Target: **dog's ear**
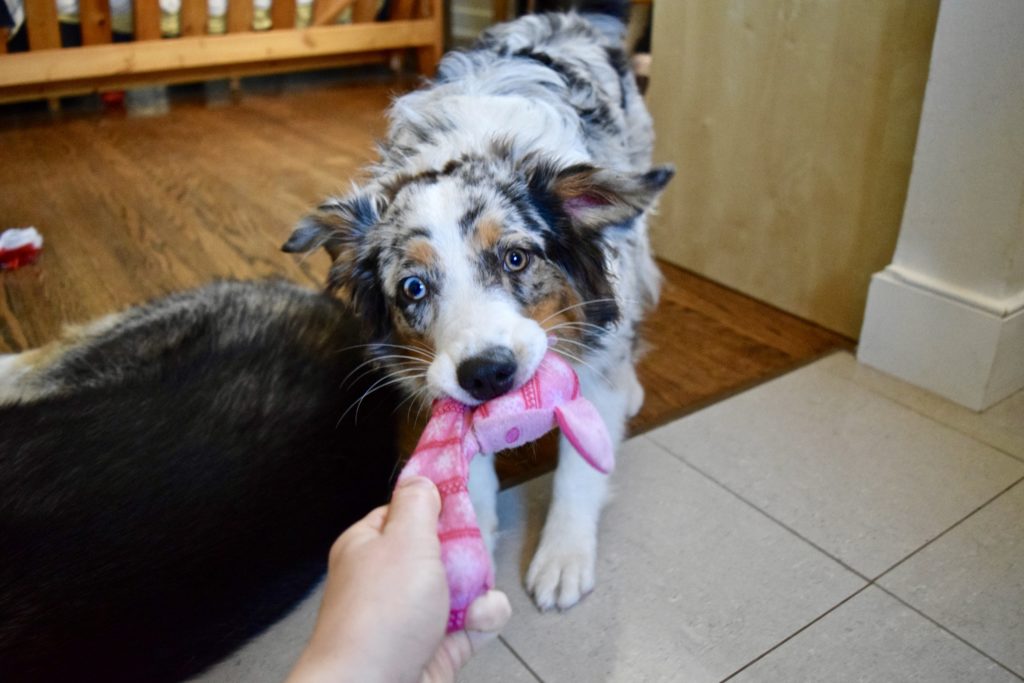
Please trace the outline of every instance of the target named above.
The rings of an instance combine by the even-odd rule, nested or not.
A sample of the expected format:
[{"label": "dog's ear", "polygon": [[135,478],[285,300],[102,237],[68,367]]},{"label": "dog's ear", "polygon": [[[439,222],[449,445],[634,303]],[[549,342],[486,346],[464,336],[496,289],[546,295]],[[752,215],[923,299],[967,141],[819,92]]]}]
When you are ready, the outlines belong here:
[{"label": "dog's ear", "polygon": [[553,200],[574,225],[583,228],[598,229],[608,226],[625,224],[651,206],[657,197],[674,175],[675,169],[669,165],[656,167],[644,173],[621,173],[588,165],[582,164],[558,170],[539,168],[530,178],[531,191],[546,194],[549,200]]},{"label": "dog's ear", "polygon": [[367,257],[366,237],[370,230],[379,220],[383,208],[378,197],[368,193],[361,193],[345,199],[329,199],[319,206],[315,212],[301,219],[291,235],[281,248],[285,252],[294,253],[307,252],[323,247],[330,255],[332,262],[328,283],[328,290],[346,290],[350,279],[357,277]]}]

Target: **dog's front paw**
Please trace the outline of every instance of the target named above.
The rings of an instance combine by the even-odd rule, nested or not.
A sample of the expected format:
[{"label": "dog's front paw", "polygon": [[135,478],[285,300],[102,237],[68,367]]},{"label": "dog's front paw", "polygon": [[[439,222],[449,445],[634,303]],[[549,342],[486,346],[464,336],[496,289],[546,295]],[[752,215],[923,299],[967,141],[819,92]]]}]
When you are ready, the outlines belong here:
[{"label": "dog's front paw", "polygon": [[596,543],[592,533],[583,532],[550,534],[546,532],[527,572],[526,586],[539,609],[545,611],[555,607],[562,610],[570,608],[594,588],[595,577]]}]

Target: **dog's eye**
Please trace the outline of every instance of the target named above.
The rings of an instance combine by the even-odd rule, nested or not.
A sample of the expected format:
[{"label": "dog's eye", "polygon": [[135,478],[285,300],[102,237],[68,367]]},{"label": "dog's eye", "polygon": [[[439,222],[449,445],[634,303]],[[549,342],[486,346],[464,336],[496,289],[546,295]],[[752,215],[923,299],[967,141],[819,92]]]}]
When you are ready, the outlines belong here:
[{"label": "dog's eye", "polygon": [[513,248],[506,251],[504,257],[504,269],[510,273],[522,271],[528,264],[529,260],[529,256],[524,250]]},{"label": "dog's eye", "polygon": [[426,297],[428,291],[426,283],[420,278],[415,276],[411,276],[404,279],[401,284],[402,292],[405,298],[412,302],[419,301]]}]

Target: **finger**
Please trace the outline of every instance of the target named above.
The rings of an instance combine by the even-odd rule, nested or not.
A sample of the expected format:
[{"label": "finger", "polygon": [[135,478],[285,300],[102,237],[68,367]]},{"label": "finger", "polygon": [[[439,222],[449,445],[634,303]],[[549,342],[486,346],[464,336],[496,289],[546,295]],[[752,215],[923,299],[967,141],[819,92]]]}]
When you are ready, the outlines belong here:
[{"label": "finger", "polygon": [[491,633],[498,634],[508,622],[511,615],[511,606],[506,594],[497,590],[491,590],[471,602],[466,614],[465,627],[468,632]]},{"label": "finger", "polygon": [[383,529],[387,515],[387,506],[381,506],[376,508],[366,515],[358,524],[363,526],[379,534]]},{"label": "finger", "polygon": [[348,551],[380,536],[387,514],[387,506],[380,506],[369,513],[362,519],[352,525],[336,539],[331,548],[329,558],[332,563],[339,561],[340,557]]},{"label": "finger", "polygon": [[499,634],[497,630],[487,631],[473,631],[463,630],[446,635],[434,656],[425,669],[421,680],[425,683],[454,683],[458,673],[476,653],[493,640],[497,639]]},{"label": "finger", "polygon": [[431,480],[422,477],[414,477],[402,483],[395,491],[389,507],[383,530],[383,534],[401,536],[414,543],[417,539],[430,539],[436,543],[437,527],[441,504],[439,493]]},{"label": "finger", "polygon": [[421,679],[423,683],[453,683],[459,671],[466,665],[473,655],[490,642],[497,638],[501,629],[506,625],[511,615],[511,608],[507,595],[500,591],[492,590],[473,601],[467,611],[466,618],[466,630],[448,634],[427,666]]}]

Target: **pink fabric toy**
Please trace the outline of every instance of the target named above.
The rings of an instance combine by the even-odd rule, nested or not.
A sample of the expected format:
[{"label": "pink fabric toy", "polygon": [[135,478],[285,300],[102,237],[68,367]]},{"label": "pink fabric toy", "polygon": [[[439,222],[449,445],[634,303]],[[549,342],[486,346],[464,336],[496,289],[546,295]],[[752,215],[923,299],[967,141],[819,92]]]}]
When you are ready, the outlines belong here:
[{"label": "pink fabric toy", "polygon": [[517,390],[472,408],[447,397],[435,401],[430,419],[413,454],[398,478],[398,482],[417,475],[431,479],[438,488],[442,501],[438,532],[450,593],[448,632],[464,629],[466,610],[475,598],[494,586],[494,573],[468,493],[467,484],[470,460],[479,452],[500,452],[538,439],[557,425],[580,454],[598,471],[608,474],[614,466],[613,448],[606,426],[593,405],[580,395],[578,378],[570,365],[555,353],[548,351],[533,377]]}]

